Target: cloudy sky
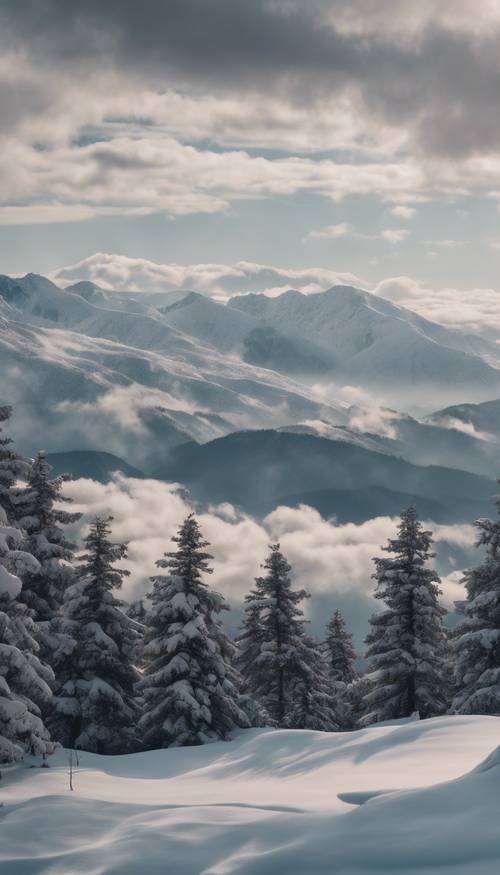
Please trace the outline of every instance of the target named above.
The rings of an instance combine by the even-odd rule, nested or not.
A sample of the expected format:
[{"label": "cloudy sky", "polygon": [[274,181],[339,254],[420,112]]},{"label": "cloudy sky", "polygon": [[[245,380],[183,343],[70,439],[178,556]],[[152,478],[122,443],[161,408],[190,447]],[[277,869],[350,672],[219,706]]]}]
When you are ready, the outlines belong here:
[{"label": "cloudy sky", "polygon": [[[429,314],[453,320],[450,308],[456,294],[468,324],[498,311],[500,255],[500,6],[497,0],[286,0],[147,0],[1,0],[0,11],[0,253],[2,273],[50,272],[83,263],[80,273],[90,273],[95,253],[111,253],[122,281],[138,266],[209,265],[238,272],[238,265],[273,265],[313,286],[322,278],[351,277]],[[245,267],[234,282],[245,291]],[[404,277],[397,287],[388,281]]]}]

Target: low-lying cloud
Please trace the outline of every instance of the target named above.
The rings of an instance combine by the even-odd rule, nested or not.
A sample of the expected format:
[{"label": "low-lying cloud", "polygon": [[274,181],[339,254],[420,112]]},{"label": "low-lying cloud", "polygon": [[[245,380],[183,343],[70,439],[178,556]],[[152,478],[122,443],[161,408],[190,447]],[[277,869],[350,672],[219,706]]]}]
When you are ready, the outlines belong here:
[{"label": "low-lying cloud", "polygon": [[[374,284],[352,273],[342,272],[320,267],[295,269],[242,261],[231,264],[195,264],[157,263],[144,259],[108,253],[97,253],[79,262],[56,270],[52,276],[55,282],[65,285],[81,280],[89,280],[107,289],[153,292],[183,289],[195,290],[218,299],[227,299],[234,295],[249,292],[258,292],[275,296],[292,287],[306,295],[324,291],[335,285],[348,285],[364,289],[447,327],[462,329],[494,338],[500,331],[500,290],[491,288],[459,289],[451,287],[436,288],[406,276],[390,277]],[[332,236],[342,236],[349,233],[350,225],[332,226]]]},{"label": "low-lying cloud", "polygon": [[[379,606],[373,597],[373,557],[381,554],[381,547],[395,532],[396,521],[386,517],[375,518],[359,525],[349,523],[337,526],[333,520],[324,520],[316,509],[302,505],[296,508],[278,507],[260,523],[227,504],[221,504],[199,515],[202,530],[209,541],[214,558],[214,574],[210,583],[227,597],[233,609],[232,622],[236,622],[245,594],[249,591],[265,557],[269,543],[279,541],[292,566],[295,585],[306,588],[313,596],[305,605],[315,634],[322,635],[325,619],[324,610],[333,611],[337,606],[344,610],[359,644],[365,634],[368,617]],[[115,479],[107,485],[84,479],[67,482],[65,493],[74,499],[74,508],[85,514],[78,528],[81,534],[94,514],[113,514],[113,537],[128,542],[130,578],[125,582],[123,596],[129,599],[142,597],[149,589],[149,577],[155,573],[155,561],[172,548],[170,539],[191,508],[189,497],[178,485],[151,480],[138,480],[115,474]],[[433,526],[437,545],[444,558],[447,571],[454,564],[445,558],[457,551],[471,550],[475,533],[470,525]],[[443,603],[450,610],[458,592],[456,575],[443,581]]]}]

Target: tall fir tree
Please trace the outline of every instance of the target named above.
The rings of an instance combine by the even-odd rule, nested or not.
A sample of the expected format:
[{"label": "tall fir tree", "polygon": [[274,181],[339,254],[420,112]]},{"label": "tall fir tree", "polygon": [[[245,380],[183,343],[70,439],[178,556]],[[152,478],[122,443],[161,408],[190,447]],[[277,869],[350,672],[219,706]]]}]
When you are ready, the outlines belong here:
[{"label": "tall fir tree", "polygon": [[[455,631],[453,645],[455,656],[456,693],[452,705],[452,711],[464,714],[500,715],[500,520],[478,519],[475,524],[478,530],[477,546],[485,548],[486,556],[480,565],[467,571],[463,576],[468,598],[458,606],[465,617]],[[496,502],[500,516],[500,496]]]},{"label": "tall fir tree", "polygon": [[282,722],[283,727],[293,729],[307,729],[330,732],[340,730],[341,712],[337,698],[328,678],[328,667],[321,646],[305,635],[298,648],[298,657],[289,678],[289,703],[287,713]]},{"label": "tall fir tree", "polygon": [[352,729],[356,722],[356,717],[354,711],[354,685],[358,678],[358,673],[355,665],[357,657],[353,644],[352,634],[347,631],[344,618],[338,608],[331,618],[327,626],[323,652],[326,660],[328,677],[336,704],[337,715],[342,729]]},{"label": "tall fir tree", "polygon": [[281,551],[279,544],[273,544],[263,567],[267,574],[255,579],[255,589],[247,596],[243,623],[237,641],[239,648],[238,664],[246,681],[246,689],[264,708],[275,725],[292,728],[336,729],[337,725],[333,700],[326,680],[326,667],[319,650],[305,635],[305,620],[299,604],[309,595],[304,590],[294,591],[291,584],[290,573],[291,569]]},{"label": "tall fir tree", "polygon": [[3,508],[9,523],[14,524],[17,517],[16,496],[15,484],[17,480],[27,478],[29,471],[29,461],[15,451],[12,439],[6,434],[4,430],[12,415],[12,408],[8,405],[0,405],[0,504]]},{"label": "tall fir tree", "polygon": [[26,753],[45,758],[54,748],[41,714],[52,697],[50,686],[53,676],[51,670],[38,659],[38,644],[34,636],[34,624],[25,605],[18,600],[22,584],[20,577],[36,568],[37,562],[32,556],[21,549],[23,534],[19,529],[8,525],[5,511],[0,504],[0,763],[16,762]]},{"label": "tall fir tree", "polygon": [[76,545],[67,538],[63,527],[73,524],[81,518],[81,513],[71,513],[62,509],[59,505],[71,502],[69,498],[63,495],[64,482],[68,479],[65,475],[50,480],[51,466],[47,463],[44,452],[39,452],[29,469],[26,487],[18,494],[17,505],[20,525],[27,534],[26,549],[37,559],[40,567],[37,573],[27,576],[23,583],[22,599],[33,612],[34,619],[38,622],[49,622],[58,613],[63,604],[65,587],[72,581],[73,571],[69,563],[73,560]]},{"label": "tall fir tree", "polygon": [[358,675],[355,664],[357,659],[357,655],[353,645],[353,635],[347,631],[345,621],[340,611],[337,608],[327,625],[324,649],[328,667],[328,674],[332,683],[341,683],[347,686],[351,684],[357,679]]},{"label": "tall fir tree", "polygon": [[223,596],[210,589],[203,577],[212,573],[209,563],[213,556],[206,551],[209,544],[203,537],[195,516],[190,513],[172,539],[176,546],[175,551],[168,552],[155,564],[168,572],[152,577],[151,608],[148,612],[144,652],[145,671],[139,687],[142,698],[142,715],[138,726],[146,749],[174,746],[194,745],[226,739],[234,728],[249,726],[249,720],[242,706],[240,694],[241,679],[232,665],[235,648],[224,632],[218,615],[228,608]]},{"label": "tall fir tree", "polygon": [[432,532],[425,531],[419,521],[414,506],[402,513],[397,539],[391,539],[384,549],[392,556],[375,558],[376,571],[373,576],[377,583],[376,597],[386,602],[387,610],[373,615],[370,621],[371,629],[365,641],[368,645],[367,656],[370,662],[369,678],[372,687],[364,698],[365,710],[364,723],[407,717],[418,711],[422,719],[444,713],[447,706],[447,687],[444,658],[446,635],[442,620],[445,612],[439,603],[439,578],[435,570],[426,567],[431,556]]},{"label": "tall fir tree", "polygon": [[[39,569],[37,559],[22,549],[24,536],[16,521],[16,481],[28,472],[29,463],[14,450],[11,439],[5,436],[0,430],[0,762],[16,761],[26,752],[44,757],[54,750],[41,714],[51,700],[52,671],[39,659],[39,646],[35,638],[35,626],[27,607],[19,601],[23,578]],[[6,423],[11,415],[11,408],[3,405],[0,409],[0,423]]]},{"label": "tall fir tree", "polygon": [[91,524],[89,532],[84,541],[87,552],[80,556],[76,571],[76,582],[66,590],[63,608],[64,630],[73,643],[72,651],[66,659],[62,684],[54,701],[54,712],[51,724],[55,738],[66,746],[103,754],[127,753],[135,748],[138,711],[134,690],[139,675],[132,662],[138,633],[134,621],[125,614],[122,603],[115,595],[128,571],[114,564],[127,556],[126,545],[110,541],[112,517],[96,517]]}]

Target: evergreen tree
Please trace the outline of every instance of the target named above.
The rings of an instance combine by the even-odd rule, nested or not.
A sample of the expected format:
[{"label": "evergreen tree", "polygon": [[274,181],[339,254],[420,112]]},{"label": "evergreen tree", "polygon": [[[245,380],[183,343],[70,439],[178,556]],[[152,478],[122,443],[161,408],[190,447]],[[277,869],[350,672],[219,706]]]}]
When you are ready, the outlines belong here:
[{"label": "evergreen tree", "polygon": [[238,664],[245,679],[246,689],[264,708],[275,725],[298,728],[306,726],[333,730],[336,726],[332,697],[327,684],[320,652],[305,635],[305,620],[299,605],[308,595],[304,590],[293,591],[289,574],[291,569],[280,550],[279,543],[271,546],[269,555],[263,567],[268,574],[256,578],[254,590],[247,596],[244,620],[237,642],[240,649]]},{"label": "evergreen tree", "polygon": [[54,736],[66,746],[103,754],[125,753],[134,749],[137,711],[134,689],[138,674],[131,661],[137,638],[134,621],[127,617],[122,609],[123,604],[115,595],[128,571],[115,566],[116,562],[126,557],[126,546],[110,541],[112,518],[95,517],[85,541],[86,551],[80,558],[76,570],[76,582],[66,590],[63,608],[64,630],[73,641],[73,648],[66,660],[62,685],[55,700],[55,712],[52,723]]},{"label": "evergreen tree", "polygon": [[[500,520],[478,519],[475,524],[479,532],[477,546],[485,547],[486,553],[484,560],[478,567],[468,570],[463,577],[467,592],[467,600],[458,606],[465,617],[455,632],[454,648],[456,657],[455,669],[457,689],[452,705],[452,711],[464,714],[500,714]],[[497,508],[500,515],[500,496],[497,500]]]},{"label": "evergreen tree", "polygon": [[328,674],[332,683],[341,683],[347,686],[353,683],[358,678],[358,673],[355,667],[357,656],[353,645],[352,634],[347,631],[344,619],[340,611],[336,609],[327,626],[327,633],[325,641],[325,654],[328,666]]},{"label": "evergreen tree", "polygon": [[320,646],[305,636],[298,648],[298,657],[289,681],[289,706],[288,711],[282,722],[283,727],[294,729],[309,729],[319,731],[337,731],[340,727],[338,703],[328,679],[328,667]]},{"label": "evergreen tree", "polygon": [[349,704],[350,708],[349,712],[350,728],[355,729],[363,726],[366,713],[366,709],[365,698],[374,690],[374,682],[365,674],[360,674],[357,678],[351,685],[349,689]]},{"label": "evergreen tree", "polygon": [[324,653],[327,665],[328,676],[335,701],[337,713],[342,729],[352,729],[355,722],[353,711],[353,685],[359,676],[354,665],[357,657],[353,646],[352,635],[347,631],[344,619],[340,611],[336,609],[327,626],[327,633],[324,645]]},{"label": "evergreen tree", "polygon": [[124,605],[124,610],[127,616],[133,621],[133,625],[137,635],[136,642],[132,656],[132,660],[141,672],[144,667],[144,637],[146,632],[147,620],[147,611],[143,599],[137,599],[128,604]]},{"label": "evergreen tree", "polygon": [[377,588],[375,595],[386,603],[388,609],[371,617],[371,629],[366,639],[372,688],[366,695],[364,723],[407,717],[416,711],[423,718],[441,714],[446,710],[446,685],[443,660],[446,637],[442,621],[445,611],[439,604],[439,578],[435,570],[425,567],[432,555],[431,550],[432,541],[431,532],[424,530],[414,508],[411,507],[402,514],[397,539],[390,539],[384,550],[393,555],[375,559]]},{"label": "evergreen tree", "polygon": [[[0,504],[0,764],[20,760],[25,752],[44,758],[54,750],[42,718],[42,710],[46,707],[52,696],[50,686],[53,676],[51,670],[38,659],[38,645],[34,635],[34,624],[26,607],[18,599],[22,584],[20,578],[27,572],[32,573],[38,566],[33,556],[21,550],[23,534],[18,528],[7,525],[7,516],[4,509]],[[0,498],[5,501],[5,492]]]},{"label": "evergreen tree", "polygon": [[205,549],[210,545],[203,538],[196,517],[190,513],[172,539],[177,550],[166,553],[155,565],[166,570],[168,574],[153,576],[152,605],[147,617],[148,625],[144,647],[145,671],[138,688],[142,694],[142,716],[139,723],[140,734],[147,748],[201,744],[227,738],[233,728],[249,726],[249,722],[240,698],[240,677],[231,664],[236,649],[223,631],[219,615],[227,606],[223,597],[209,588],[202,576],[213,573],[209,563],[212,557]]},{"label": "evergreen tree", "polygon": [[74,557],[75,545],[67,539],[63,527],[80,520],[81,513],[70,513],[55,505],[72,500],[62,495],[63,484],[69,478],[62,476],[51,480],[49,476],[51,468],[41,451],[33,462],[28,474],[27,486],[18,494],[17,503],[20,526],[27,532],[26,548],[39,561],[38,571],[25,575],[21,599],[30,609],[38,627],[43,655],[55,670],[58,660],[65,658],[64,638],[58,631],[60,624],[58,615],[63,603],[65,589],[74,580],[74,571],[70,564]]},{"label": "evergreen tree", "polygon": [[14,524],[17,514],[15,499],[16,495],[15,484],[18,479],[26,479],[29,469],[29,461],[21,456],[14,450],[12,438],[4,434],[4,427],[1,423],[8,423],[12,414],[12,407],[3,404],[0,408],[0,504],[4,509],[8,522]]}]

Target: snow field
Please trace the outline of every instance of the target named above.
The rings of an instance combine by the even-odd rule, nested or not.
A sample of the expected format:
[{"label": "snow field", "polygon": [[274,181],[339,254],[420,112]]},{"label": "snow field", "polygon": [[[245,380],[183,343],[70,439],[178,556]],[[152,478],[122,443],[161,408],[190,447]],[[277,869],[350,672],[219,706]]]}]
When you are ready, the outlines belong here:
[{"label": "snow field", "polygon": [[231,742],[113,757],[82,753],[74,778],[74,793],[69,790],[67,753],[59,749],[51,760],[51,770],[31,769],[27,764],[5,771],[0,787],[3,806],[0,812],[0,872],[9,875],[137,875],[338,875],[400,875],[497,875],[500,868],[500,721],[498,717],[457,716],[379,725],[351,733],[324,733],[302,730],[241,730]]}]

